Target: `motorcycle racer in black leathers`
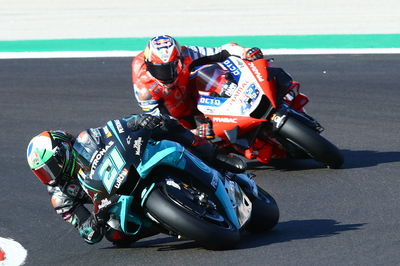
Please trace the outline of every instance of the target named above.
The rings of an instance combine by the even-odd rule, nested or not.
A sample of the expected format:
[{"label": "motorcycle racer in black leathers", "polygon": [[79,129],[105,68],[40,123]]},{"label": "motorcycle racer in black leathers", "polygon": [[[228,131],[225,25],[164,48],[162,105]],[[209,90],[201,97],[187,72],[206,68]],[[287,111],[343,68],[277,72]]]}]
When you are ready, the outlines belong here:
[{"label": "motorcycle racer in black leathers", "polygon": [[[48,191],[51,196],[51,202],[56,212],[67,222],[74,226],[87,243],[92,244],[99,242],[105,236],[112,242],[124,241],[129,236],[124,236],[111,230],[105,226],[108,219],[105,200],[83,186],[85,182],[84,178],[88,176],[81,173],[90,171],[91,166],[95,161],[96,152],[104,147],[103,137],[107,137],[108,132],[107,126],[92,128],[83,131],[76,137],[64,131],[58,130],[45,131],[34,137],[30,142],[27,149],[27,158],[30,168],[40,181],[48,186]],[[127,123],[129,129],[134,131],[142,129],[154,140],[168,139],[180,143],[213,167],[224,169],[231,172],[243,172],[247,165],[239,158],[219,153],[211,143],[193,134],[188,130],[184,129],[176,120],[164,115],[156,116],[142,114],[140,115],[133,115],[124,119]],[[145,232],[141,235],[130,237],[130,242],[155,233],[150,230]],[[118,195],[114,195],[106,199],[107,203],[118,199]],[[89,211],[84,204],[93,204],[93,212]]]}]

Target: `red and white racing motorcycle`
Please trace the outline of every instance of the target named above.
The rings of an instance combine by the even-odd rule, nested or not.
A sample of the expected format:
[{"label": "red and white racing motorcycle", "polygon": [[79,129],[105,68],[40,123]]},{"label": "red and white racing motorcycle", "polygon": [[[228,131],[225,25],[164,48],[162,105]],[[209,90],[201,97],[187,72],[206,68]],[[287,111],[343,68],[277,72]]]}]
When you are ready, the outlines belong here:
[{"label": "red and white racing motorcycle", "polygon": [[299,92],[300,84],[292,79],[287,73],[280,68],[270,67],[268,60],[260,59],[250,62],[231,55],[225,62],[202,66],[193,72],[191,78],[191,84],[201,92],[198,104],[198,109],[212,120],[214,133],[217,137],[215,143],[224,151],[240,154],[249,159],[256,159],[263,163],[268,163],[271,158],[313,158],[331,168],[339,168],[343,163],[343,156],[337,147],[320,135],[323,129],[320,124],[305,112],[304,107],[309,101],[308,97]]}]

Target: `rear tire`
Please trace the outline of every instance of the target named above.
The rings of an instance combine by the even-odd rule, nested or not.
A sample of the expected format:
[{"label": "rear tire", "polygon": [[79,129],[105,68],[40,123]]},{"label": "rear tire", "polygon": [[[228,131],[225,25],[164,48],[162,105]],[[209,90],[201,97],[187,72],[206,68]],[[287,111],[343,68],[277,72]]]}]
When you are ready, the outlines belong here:
[{"label": "rear tire", "polygon": [[[206,248],[211,249],[223,249],[232,248],[240,239],[240,234],[238,229],[225,217],[224,213],[219,211],[207,214],[211,210],[201,209],[205,207],[194,201],[185,193],[185,189],[180,189],[163,183],[151,191],[145,203],[145,207],[148,212],[152,216],[165,227],[175,233],[184,236],[197,242]],[[217,221],[212,221],[213,215],[218,218]]]},{"label": "rear tire", "polygon": [[303,151],[316,160],[326,165],[331,168],[339,168],[343,165],[344,160],[343,156],[337,147],[323,137],[317,132],[311,128],[305,125],[300,121],[294,118],[289,116],[283,125],[279,130],[278,134],[283,137],[292,144],[296,146]]},{"label": "rear tire", "polygon": [[261,188],[262,187],[257,186],[258,188],[258,192],[259,196],[251,199],[252,205],[252,209],[251,216],[250,220],[246,226],[246,230],[253,233],[257,233],[271,230],[278,223],[279,219],[279,209],[277,204],[274,198],[268,193]]}]

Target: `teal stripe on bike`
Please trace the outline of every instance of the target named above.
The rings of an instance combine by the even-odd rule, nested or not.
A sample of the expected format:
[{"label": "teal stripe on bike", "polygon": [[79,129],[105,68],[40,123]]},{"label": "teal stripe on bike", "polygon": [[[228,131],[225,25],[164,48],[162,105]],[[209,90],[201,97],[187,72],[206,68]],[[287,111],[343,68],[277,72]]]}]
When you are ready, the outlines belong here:
[{"label": "teal stripe on bike", "polygon": [[[263,49],[332,49],[385,48],[400,48],[400,34],[361,34],[351,35],[343,34],[341,35],[273,35],[251,36],[230,36],[188,37],[175,37],[179,42],[185,45],[196,45],[201,46],[216,47],[229,42],[236,42],[244,46],[249,47],[257,46]],[[28,40],[6,41],[0,41],[0,52],[45,52],[68,51],[138,51],[143,50],[145,45],[150,37],[144,37],[142,38],[104,38],[82,39],[65,39],[43,40]]]}]

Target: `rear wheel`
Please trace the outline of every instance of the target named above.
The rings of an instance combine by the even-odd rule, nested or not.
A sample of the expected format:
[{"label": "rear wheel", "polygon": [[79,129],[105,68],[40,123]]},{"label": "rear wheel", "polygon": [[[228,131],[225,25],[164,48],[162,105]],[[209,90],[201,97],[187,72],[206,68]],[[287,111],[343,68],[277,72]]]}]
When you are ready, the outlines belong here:
[{"label": "rear wheel", "polygon": [[239,241],[240,237],[239,231],[226,217],[223,211],[211,200],[213,193],[204,189],[201,190],[192,186],[182,183],[177,179],[169,177],[165,181],[158,184],[158,186],[151,191],[145,203],[145,207],[149,214],[158,221],[165,227],[175,233],[194,240],[203,246],[210,249],[225,249],[233,247]]},{"label": "rear wheel", "polygon": [[[295,146],[316,160],[326,165],[331,168],[340,168],[344,160],[343,156],[337,147],[323,137],[317,132],[311,128],[305,125],[300,121],[294,118],[289,116],[283,125],[279,130],[278,134],[291,144]],[[293,149],[292,145],[288,150]],[[282,144],[285,145],[284,141]]]}]

